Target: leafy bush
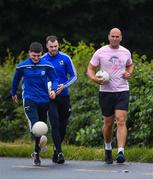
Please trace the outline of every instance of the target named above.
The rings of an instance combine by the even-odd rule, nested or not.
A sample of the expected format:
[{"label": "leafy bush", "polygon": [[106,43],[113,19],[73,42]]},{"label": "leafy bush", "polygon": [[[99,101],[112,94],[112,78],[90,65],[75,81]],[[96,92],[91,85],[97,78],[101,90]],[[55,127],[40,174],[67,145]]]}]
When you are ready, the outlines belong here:
[{"label": "leafy bush", "polygon": [[[89,80],[86,75],[86,69],[90,59],[94,51],[91,47],[94,46],[88,46],[84,43],[80,43],[76,49],[73,48],[74,52],[73,58],[78,74],[78,80],[76,84],[71,86],[71,91],[72,105],[73,109],[71,119],[68,130],[67,135],[67,140],[68,142],[86,146],[95,146],[100,145],[103,141],[98,127],[103,123],[103,120],[98,120],[101,119],[101,114],[98,103],[98,86],[94,83]],[[134,52],[133,55],[133,59],[135,67],[133,75],[130,81],[130,90],[131,88],[130,103],[128,117],[127,122],[128,134],[127,141],[127,145],[152,145],[153,131],[153,97],[153,68],[153,62],[149,63],[145,55],[141,56]],[[116,124],[114,127],[114,133],[113,142],[116,143]],[[97,120],[99,123],[96,124]]]},{"label": "leafy bush", "polygon": [[76,141],[79,142],[80,145],[93,147],[94,146],[98,146],[102,144],[102,135],[101,130],[102,120],[100,119],[96,119],[94,123],[89,126],[87,126],[84,128],[82,128],[77,132]]},{"label": "leafy bush", "polygon": [[147,62],[146,56],[144,55],[140,57],[137,53],[133,53],[133,57],[135,65],[133,76],[130,81],[131,88],[130,105],[129,111],[128,120],[127,122],[129,135],[128,136],[128,144],[146,145],[153,144],[151,140],[152,138],[153,140],[153,61],[151,61],[151,63]]},{"label": "leafy bush", "polygon": [[69,44],[65,41],[66,45],[62,46],[62,50],[67,53],[71,55],[78,74],[78,78],[77,82],[70,87],[71,100],[72,106],[72,113],[67,131],[67,137],[66,139],[68,143],[72,143],[79,144],[79,139],[76,143],[76,137],[78,132],[81,128],[85,128],[91,125],[91,124],[95,124],[95,120],[102,116],[101,115],[100,109],[98,103],[98,88],[99,88],[96,84],[91,82],[88,78],[86,74],[87,66],[91,57],[95,50],[92,43],[88,45],[81,41],[78,45],[78,46],[72,48],[68,48]]},{"label": "leafy bush", "polygon": [[[78,76],[77,82],[70,87],[71,100],[72,108],[72,112],[68,126],[65,141],[72,144],[88,146],[97,146],[103,144],[103,139],[101,133],[101,126],[103,123],[102,117],[98,102],[98,85],[89,80],[86,74],[87,66],[92,56],[95,51],[93,44],[86,45],[82,40],[77,46],[73,46],[64,39],[61,46],[61,50],[69,54],[72,58],[76,68]],[[135,145],[142,145],[140,146],[149,145],[153,145],[153,74],[153,60],[149,64],[145,55],[141,56],[133,52],[133,59],[135,67],[132,77],[130,80],[130,89],[131,89],[129,110],[128,114],[127,125],[128,131],[127,144],[128,146]],[[17,63],[23,59],[27,56],[22,52],[17,58],[14,58],[11,53],[8,53],[7,60],[5,64],[0,66],[0,105],[0,140],[7,141],[12,141],[21,137],[25,136],[29,130],[27,125],[27,121],[23,112],[22,104],[20,102],[20,106],[14,104],[11,100],[11,94],[10,96],[12,78],[15,70],[15,63]],[[116,138],[115,134],[116,126],[114,126],[114,133],[113,142],[115,142]],[[21,88],[19,94],[21,97]]]},{"label": "leafy bush", "polygon": [[[0,110],[0,140],[3,141],[11,141],[15,140],[15,139],[23,136],[26,130],[26,121],[24,117],[23,108],[22,110],[22,105],[20,102],[20,106],[17,105],[12,102],[11,97],[11,90],[12,78],[16,67],[14,63],[15,61],[15,59],[9,51],[8,50],[8,55],[6,58],[5,64],[2,66],[0,66],[0,85],[1,83],[0,90],[0,105],[1,103]],[[25,56],[22,51],[21,53],[16,59],[16,61],[20,61],[18,60]],[[20,97],[21,95],[21,91],[19,91]]]}]

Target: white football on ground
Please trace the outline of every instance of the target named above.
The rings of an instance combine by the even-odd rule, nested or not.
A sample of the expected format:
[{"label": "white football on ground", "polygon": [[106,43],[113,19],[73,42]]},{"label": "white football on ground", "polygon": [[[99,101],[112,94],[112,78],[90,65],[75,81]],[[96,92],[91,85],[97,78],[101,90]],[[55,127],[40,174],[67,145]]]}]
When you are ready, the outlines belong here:
[{"label": "white football on ground", "polygon": [[99,70],[96,74],[97,77],[101,78],[106,82],[108,82],[110,78],[109,74],[105,71],[101,70]]}]

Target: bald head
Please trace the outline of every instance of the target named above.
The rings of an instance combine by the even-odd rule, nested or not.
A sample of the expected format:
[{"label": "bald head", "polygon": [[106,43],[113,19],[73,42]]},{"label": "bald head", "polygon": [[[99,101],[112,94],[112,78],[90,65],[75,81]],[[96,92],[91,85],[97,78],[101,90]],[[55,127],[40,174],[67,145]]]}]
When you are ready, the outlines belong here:
[{"label": "bald head", "polygon": [[122,40],[122,34],[120,30],[121,29],[116,28],[112,28],[114,29],[111,29],[108,36],[109,44],[110,47],[115,49],[119,47],[120,43]]},{"label": "bald head", "polygon": [[115,28],[114,28],[110,30],[109,34],[114,33],[118,33],[118,34],[122,35],[122,34],[120,30],[121,29]]}]

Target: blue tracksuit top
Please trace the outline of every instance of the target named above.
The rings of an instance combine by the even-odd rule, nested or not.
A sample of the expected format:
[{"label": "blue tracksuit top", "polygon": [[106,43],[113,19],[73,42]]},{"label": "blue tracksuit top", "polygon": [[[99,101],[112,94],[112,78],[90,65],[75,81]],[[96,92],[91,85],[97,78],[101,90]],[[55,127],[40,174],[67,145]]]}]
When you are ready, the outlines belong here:
[{"label": "blue tracksuit top", "polygon": [[49,98],[47,84],[48,78],[52,83],[52,90],[56,90],[58,86],[58,79],[54,68],[50,62],[40,59],[39,63],[35,64],[33,63],[31,58],[29,58],[24,61],[18,64],[16,68],[16,72],[15,72],[12,84],[12,96],[16,95],[17,91],[21,79],[22,77],[22,98],[25,99],[29,99],[39,103],[44,103],[49,101]]},{"label": "blue tracksuit top", "polygon": [[66,54],[60,51],[58,51],[58,53],[54,56],[52,56],[49,52],[44,54],[42,57],[45,60],[49,60],[47,61],[51,62],[54,67],[57,74],[57,76],[59,80],[59,84],[64,84],[64,88],[62,92],[58,95],[62,96],[66,96],[69,95],[68,87],[73,83],[76,81],[77,77],[76,71],[72,61],[70,57]]}]

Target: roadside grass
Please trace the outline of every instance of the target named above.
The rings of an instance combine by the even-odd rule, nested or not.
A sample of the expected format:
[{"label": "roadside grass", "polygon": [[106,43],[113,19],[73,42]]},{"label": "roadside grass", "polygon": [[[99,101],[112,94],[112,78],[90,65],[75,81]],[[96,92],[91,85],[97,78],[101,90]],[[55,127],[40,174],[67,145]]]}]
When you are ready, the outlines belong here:
[{"label": "roadside grass", "polygon": [[[81,146],[67,145],[63,145],[63,152],[66,160],[104,160],[104,151],[101,147],[93,148],[85,147]],[[30,159],[31,152],[32,154],[34,148],[34,144],[31,142],[26,143],[20,142],[10,143],[6,143],[0,142],[0,156],[3,157],[29,157]],[[153,163],[153,148],[141,147],[135,147],[129,148],[128,146],[125,150],[125,156],[127,160],[127,161],[134,162],[146,162]],[[48,151],[43,153],[42,151],[40,156],[43,158],[52,158],[53,150],[52,145],[48,145]],[[117,151],[117,149],[113,149],[113,156],[114,160],[116,159]]]}]

